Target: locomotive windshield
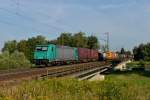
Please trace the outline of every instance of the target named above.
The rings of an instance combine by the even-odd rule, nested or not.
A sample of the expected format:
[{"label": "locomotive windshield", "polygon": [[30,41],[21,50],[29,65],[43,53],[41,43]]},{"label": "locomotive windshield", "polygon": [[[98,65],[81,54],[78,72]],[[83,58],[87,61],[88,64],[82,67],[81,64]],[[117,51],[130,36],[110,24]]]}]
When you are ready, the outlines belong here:
[{"label": "locomotive windshield", "polygon": [[40,47],[36,47],[36,51],[47,51],[48,49],[48,47],[46,46],[42,46]]}]

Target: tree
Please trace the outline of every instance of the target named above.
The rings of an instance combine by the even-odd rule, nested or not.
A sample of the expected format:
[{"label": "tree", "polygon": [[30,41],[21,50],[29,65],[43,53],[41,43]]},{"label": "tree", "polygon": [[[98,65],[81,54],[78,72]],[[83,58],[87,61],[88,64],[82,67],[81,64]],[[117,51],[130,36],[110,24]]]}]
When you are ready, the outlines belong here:
[{"label": "tree", "polygon": [[132,55],[131,51],[126,51],[126,53],[124,54],[131,55]]},{"label": "tree", "polygon": [[89,47],[87,45],[88,41],[87,36],[86,38],[85,33],[81,32],[74,34],[72,44],[72,46],[77,47],[83,47],[84,48]]},{"label": "tree", "polygon": [[51,40],[46,42],[49,44],[55,44],[56,45],[57,44],[57,40]]},{"label": "tree", "polygon": [[100,48],[98,40],[96,36],[91,35],[91,36],[88,37],[88,43],[87,44],[89,49],[99,49]]},{"label": "tree", "polygon": [[6,42],[4,46],[2,52],[7,51],[11,54],[17,50],[18,51],[24,53],[25,56],[31,63],[33,60],[34,51],[37,44],[38,45],[46,44],[50,43],[58,45],[62,45],[74,47],[79,47],[93,49],[99,49],[99,43],[97,37],[93,36],[88,36],[90,37],[85,36],[85,33],[83,32],[78,32],[73,35],[70,33],[61,33],[61,34],[57,39],[49,41],[46,40],[45,37],[44,37],[40,35],[35,37],[29,38],[26,40],[22,40],[17,42],[16,40]]},{"label": "tree", "polygon": [[123,48],[122,47],[120,53],[123,54],[125,54],[125,49]]},{"label": "tree", "polygon": [[71,40],[72,36],[71,33],[61,33],[60,37],[57,38],[57,44],[60,45],[71,46],[72,44],[72,38]]},{"label": "tree", "polygon": [[58,45],[62,45],[74,47],[80,47],[92,49],[96,49],[96,50],[100,48],[98,39],[96,38],[98,37],[91,35],[93,36],[86,37],[84,32],[77,32],[79,33],[75,33],[73,36],[72,33],[61,33],[61,34],[58,38],[54,40],[48,41],[48,43],[50,43]]},{"label": "tree", "polygon": [[16,40],[12,40],[12,41],[5,42],[4,47],[2,49],[3,53],[4,51],[8,51],[9,53],[13,53],[16,49],[17,51],[17,41]]},{"label": "tree", "polygon": [[19,52],[23,52],[27,58],[28,53],[30,52],[28,46],[27,40],[21,40],[17,45],[17,49]]},{"label": "tree", "polygon": [[20,68],[18,69],[23,68],[27,68],[31,67],[30,61],[26,59],[25,55],[24,54],[24,53],[16,51],[15,52],[11,54],[9,60],[10,58],[11,63],[10,64],[10,68]]},{"label": "tree", "polygon": [[148,44],[141,44],[137,47],[134,47],[133,52],[135,61],[136,60],[143,60],[150,61],[150,43],[146,43]]},{"label": "tree", "polygon": [[145,50],[144,55],[145,55],[144,60],[149,61],[150,61],[150,43],[148,43],[145,45],[144,52]]}]

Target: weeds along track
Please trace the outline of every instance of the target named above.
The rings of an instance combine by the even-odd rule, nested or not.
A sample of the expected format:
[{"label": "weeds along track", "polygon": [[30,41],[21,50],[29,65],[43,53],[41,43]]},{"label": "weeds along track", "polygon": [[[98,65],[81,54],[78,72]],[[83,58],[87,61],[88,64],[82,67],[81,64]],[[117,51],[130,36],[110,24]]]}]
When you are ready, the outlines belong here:
[{"label": "weeds along track", "polygon": [[18,70],[15,72],[4,73],[0,73],[0,83],[8,81],[12,81],[16,80],[15,81],[19,80],[20,82],[20,80],[29,79],[35,79],[37,78],[46,76],[51,77],[61,77],[67,75],[73,74],[81,71],[87,70],[98,67],[101,67],[105,65],[109,65],[108,63],[102,62],[91,62],[87,63],[76,64],[70,65],[58,66],[52,67],[42,68],[38,68],[26,70]]}]

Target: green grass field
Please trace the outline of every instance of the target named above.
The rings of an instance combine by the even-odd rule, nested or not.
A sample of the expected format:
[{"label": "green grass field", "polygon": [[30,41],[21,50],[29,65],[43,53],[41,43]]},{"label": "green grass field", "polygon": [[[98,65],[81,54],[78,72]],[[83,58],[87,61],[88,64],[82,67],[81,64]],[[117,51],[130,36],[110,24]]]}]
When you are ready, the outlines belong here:
[{"label": "green grass field", "polygon": [[132,62],[127,64],[127,67],[130,68],[150,68],[150,61],[134,61]]},{"label": "green grass field", "polygon": [[38,80],[29,82],[25,82],[19,85],[11,87],[1,87],[0,90],[0,100],[150,100],[150,72],[113,72],[113,73],[106,75],[106,80],[104,81],[96,81],[92,82],[86,81],[79,81],[75,79],[63,78],[56,79],[52,79]]}]

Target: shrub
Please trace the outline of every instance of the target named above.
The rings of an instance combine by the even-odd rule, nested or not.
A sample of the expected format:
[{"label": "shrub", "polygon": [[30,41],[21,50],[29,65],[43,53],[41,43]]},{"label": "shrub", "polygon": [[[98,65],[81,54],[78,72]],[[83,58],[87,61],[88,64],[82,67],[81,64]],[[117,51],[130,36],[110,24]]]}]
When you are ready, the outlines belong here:
[{"label": "shrub", "polygon": [[0,70],[10,69],[23,68],[28,68],[32,65],[30,63],[26,58],[23,53],[16,51],[14,53],[10,54],[10,53],[6,51],[1,54],[0,55]]}]

